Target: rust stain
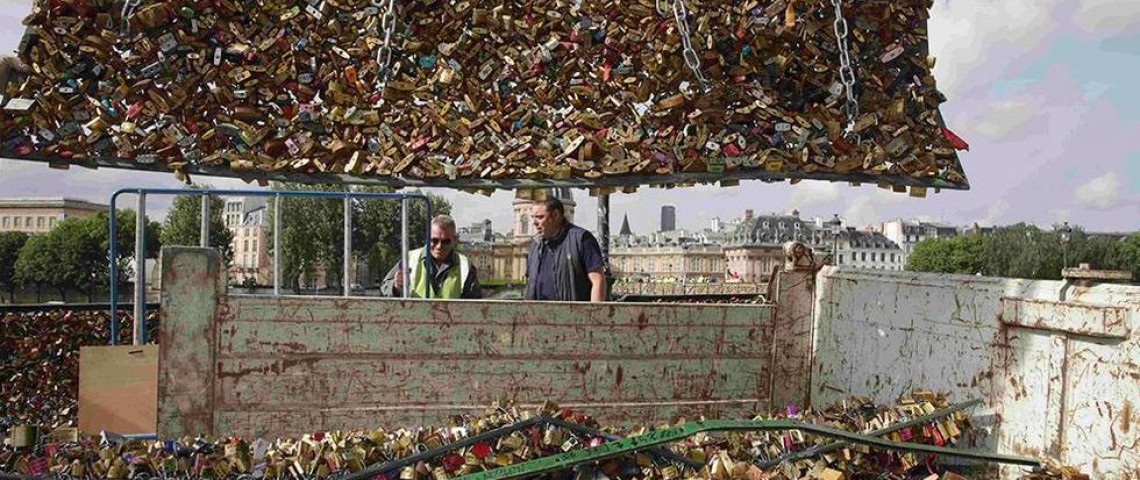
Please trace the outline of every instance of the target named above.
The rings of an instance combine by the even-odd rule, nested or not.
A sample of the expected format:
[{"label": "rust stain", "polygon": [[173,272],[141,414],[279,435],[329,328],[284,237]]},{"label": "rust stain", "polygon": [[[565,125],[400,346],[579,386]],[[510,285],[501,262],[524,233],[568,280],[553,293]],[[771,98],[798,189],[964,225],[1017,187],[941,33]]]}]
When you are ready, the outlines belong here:
[{"label": "rust stain", "polygon": [[1129,400],[1125,400],[1121,412],[1121,429],[1123,433],[1130,433],[1132,411],[1132,405]]}]

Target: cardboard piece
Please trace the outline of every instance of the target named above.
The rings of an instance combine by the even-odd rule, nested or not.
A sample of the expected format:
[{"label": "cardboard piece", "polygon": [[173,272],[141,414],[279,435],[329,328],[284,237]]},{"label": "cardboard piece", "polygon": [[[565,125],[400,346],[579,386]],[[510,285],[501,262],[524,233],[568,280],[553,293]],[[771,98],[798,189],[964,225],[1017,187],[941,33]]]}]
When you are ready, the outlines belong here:
[{"label": "cardboard piece", "polygon": [[157,387],[159,346],[155,345],[134,346],[125,345],[121,346],[99,346],[81,347],[80,354],[79,402],[79,431],[89,434],[105,430],[121,434],[144,434],[156,432],[157,416]]}]

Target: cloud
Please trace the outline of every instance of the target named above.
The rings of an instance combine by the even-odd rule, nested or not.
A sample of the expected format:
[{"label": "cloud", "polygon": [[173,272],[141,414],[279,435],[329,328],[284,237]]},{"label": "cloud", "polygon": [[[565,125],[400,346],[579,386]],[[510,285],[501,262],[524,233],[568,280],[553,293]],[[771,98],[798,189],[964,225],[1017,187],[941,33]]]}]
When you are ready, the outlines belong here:
[{"label": "cloud", "polygon": [[1088,208],[1103,210],[1108,210],[1114,208],[1119,204],[1122,182],[1116,172],[1110,172],[1077,187],[1075,191],[1075,198],[1077,205]]},{"label": "cloud", "polygon": [[906,201],[908,197],[904,194],[889,192],[882,190],[877,190],[873,193],[860,195],[855,198],[843,215],[846,226],[859,227],[870,225],[877,225],[884,217],[882,212],[886,207]]},{"label": "cloud", "polygon": [[1098,37],[1110,36],[1130,30],[1140,29],[1140,3],[1135,0],[1084,0],[1072,16],[1073,23],[1079,28]]},{"label": "cloud", "polygon": [[1009,210],[1009,204],[1004,201],[998,201],[988,206],[984,215],[981,219],[976,220],[976,224],[983,226],[991,226],[996,225],[1001,216],[1007,211]]},{"label": "cloud", "polygon": [[987,86],[1004,77],[1005,72],[1018,62],[1030,62],[1033,53],[1056,31],[1059,25],[1053,11],[1061,4],[1062,0],[943,0],[934,5],[929,23],[931,53],[938,58],[935,73],[940,89],[952,98],[961,90]]},{"label": "cloud", "polygon": [[970,130],[993,139],[1000,139],[1008,137],[1026,127],[1031,121],[1041,116],[1042,112],[1040,105],[1024,100],[1007,100],[992,106],[981,121],[971,127]]},{"label": "cloud", "polygon": [[808,210],[831,204],[841,199],[842,195],[839,184],[833,182],[811,181],[797,185],[791,196],[789,202],[791,209]]}]

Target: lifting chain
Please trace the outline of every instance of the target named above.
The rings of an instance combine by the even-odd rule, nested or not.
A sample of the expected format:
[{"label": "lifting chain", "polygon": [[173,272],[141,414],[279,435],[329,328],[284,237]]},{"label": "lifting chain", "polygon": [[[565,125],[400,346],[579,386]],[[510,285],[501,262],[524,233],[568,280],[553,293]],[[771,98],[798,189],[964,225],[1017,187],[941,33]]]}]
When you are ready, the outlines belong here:
[{"label": "lifting chain", "polygon": [[835,10],[835,20],[833,25],[838,45],[840,64],[839,72],[841,81],[843,85],[846,98],[842,109],[846,116],[847,123],[843,132],[844,138],[851,138],[854,134],[855,125],[859,115],[859,107],[854,95],[855,72],[851,62],[848,39],[849,33],[848,25],[844,16],[842,6],[842,0],[832,0]]},{"label": "lifting chain", "polygon": [[[681,39],[683,49],[682,53],[685,64],[693,73],[701,87],[706,91],[710,88],[710,82],[703,74],[700,63],[700,59],[696,52],[693,48],[691,42],[691,34],[688,22],[688,12],[683,0],[672,0],[671,9],[678,33]],[[666,12],[661,5],[664,0],[655,0],[655,9],[659,15],[665,16]]]}]

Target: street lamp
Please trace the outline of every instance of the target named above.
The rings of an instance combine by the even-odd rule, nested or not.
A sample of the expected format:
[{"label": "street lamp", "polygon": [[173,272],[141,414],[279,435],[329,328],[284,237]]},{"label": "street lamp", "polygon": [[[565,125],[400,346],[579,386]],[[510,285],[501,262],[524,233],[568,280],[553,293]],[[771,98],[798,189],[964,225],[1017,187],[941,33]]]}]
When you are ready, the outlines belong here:
[{"label": "street lamp", "polygon": [[836,265],[838,265],[838,249],[837,244],[838,236],[841,230],[842,223],[837,214],[834,214],[833,219],[825,223],[829,230],[832,236],[833,244],[832,258]]},{"label": "street lamp", "polygon": [[1069,226],[1068,222],[1064,222],[1063,226],[1060,229],[1060,238],[1063,248],[1063,269],[1067,267],[1067,251],[1068,245],[1071,239],[1072,228]]}]

